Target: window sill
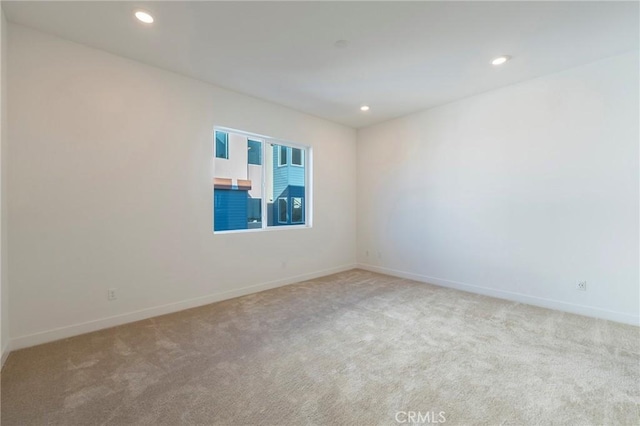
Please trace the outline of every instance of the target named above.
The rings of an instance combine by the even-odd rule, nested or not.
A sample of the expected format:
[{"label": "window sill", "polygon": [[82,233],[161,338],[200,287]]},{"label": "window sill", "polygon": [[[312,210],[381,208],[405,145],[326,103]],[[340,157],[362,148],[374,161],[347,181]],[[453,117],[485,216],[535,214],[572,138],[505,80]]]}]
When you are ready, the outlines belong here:
[{"label": "window sill", "polygon": [[301,224],[299,225],[288,225],[270,226],[265,228],[249,229],[228,230],[222,231],[213,231],[213,235],[224,234],[232,234],[253,233],[266,232],[281,231],[290,230],[311,229],[313,226],[305,224]]}]

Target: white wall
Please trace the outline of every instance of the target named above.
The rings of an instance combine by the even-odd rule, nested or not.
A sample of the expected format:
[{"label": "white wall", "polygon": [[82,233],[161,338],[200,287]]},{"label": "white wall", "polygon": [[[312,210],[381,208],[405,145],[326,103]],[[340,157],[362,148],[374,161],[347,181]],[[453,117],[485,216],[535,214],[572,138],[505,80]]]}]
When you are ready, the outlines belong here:
[{"label": "white wall", "polygon": [[[127,321],[217,300],[351,267],[355,264],[355,130],[281,107],[9,23],[9,228],[9,241],[11,297],[10,330],[13,349]],[[212,149],[214,124],[307,144],[314,148],[314,228],[214,235],[212,229]],[[107,288],[118,287],[118,301],[107,301]]]},{"label": "white wall", "polygon": [[[368,268],[439,284],[584,314],[637,324],[639,312],[639,89],[638,53],[631,53],[484,94],[371,127],[358,131],[358,262]],[[587,292],[576,291],[576,280],[587,280]]]},{"label": "white wall", "polygon": [[0,7],[0,311],[0,366],[3,365],[9,352],[9,299],[7,255],[8,251],[6,246],[8,233],[6,208],[7,182],[6,176],[8,171],[6,164],[7,154],[7,143],[8,139],[7,134],[7,79],[7,23],[2,9]]}]

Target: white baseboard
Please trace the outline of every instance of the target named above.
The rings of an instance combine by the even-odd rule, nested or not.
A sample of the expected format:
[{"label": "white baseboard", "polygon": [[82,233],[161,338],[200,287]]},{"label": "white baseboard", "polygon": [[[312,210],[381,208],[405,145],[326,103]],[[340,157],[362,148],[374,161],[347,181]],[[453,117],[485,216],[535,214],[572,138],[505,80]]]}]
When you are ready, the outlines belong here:
[{"label": "white baseboard", "polygon": [[5,363],[9,355],[11,347],[10,346],[10,341],[5,344],[5,346],[0,350],[2,351],[0,357],[0,370],[1,370]]},{"label": "white baseboard", "polygon": [[[16,350],[54,341],[108,328],[184,310],[262,291],[349,270],[357,267],[353,264],[323,270],[259,284],[191,299],[114,316],[53,329],[28,335],[12,338],[9,343],[11,350]],[[3,355],[3,360],[9,354],[6,350]]]},{"label": "white baseboard", "polygon": [[616,322],[628,324],[637,326],[640,325],[640,317],[625,313],[612,311],[550,299],[543,298],[512,292],[474,285],[440,278],[427,276],[366,264],[358,264],[357,268],[365,270],[440,286],[493,297],[530,305],[586,316],[609,320]]}]

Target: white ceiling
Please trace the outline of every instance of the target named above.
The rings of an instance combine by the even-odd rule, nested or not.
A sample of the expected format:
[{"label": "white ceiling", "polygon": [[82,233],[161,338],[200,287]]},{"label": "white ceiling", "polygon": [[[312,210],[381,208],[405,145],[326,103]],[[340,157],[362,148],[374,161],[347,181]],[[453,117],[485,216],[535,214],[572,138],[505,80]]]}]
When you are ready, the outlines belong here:
[{"label": "white ceiling", "polygon": [[[49,2],[1,1],[8,20],[75,41],[357,128],[496,88],[639,48],[639,10],[637,2],[199,2]],[[133,12],[138,6],[152,13],[157,22],[147,27],[133,19]],[[498,68],[489,65],[490,59],[501,54],[511,54],[514,60]],[[342,39],[350,41],[347,48],[336,48],[333,43]],[[359,106],[364,103],[372,106],[368,113],[359,112]]]}]

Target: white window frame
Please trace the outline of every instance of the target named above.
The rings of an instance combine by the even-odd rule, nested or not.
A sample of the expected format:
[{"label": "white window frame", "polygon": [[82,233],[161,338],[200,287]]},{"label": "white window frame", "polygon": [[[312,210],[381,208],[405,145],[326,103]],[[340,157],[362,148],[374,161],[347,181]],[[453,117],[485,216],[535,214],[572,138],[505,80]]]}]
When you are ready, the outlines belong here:
[{"label": "white window frame", "polygon": [[[261,211],[262,215],[261,228],[232,230],[216,231],[215,232],[212,219],[212,230],[215,235],[224,234],[279,231],[288,230],[311,229],[313,224],[313,149],[311,146],[259,134],[235,129],[229,127],[214,125],[212,173],[212,181],[215,176],[215,131],[219,131],[238,134],[254,140],[258,140],[262,142],[262,163],[260,166],[262,169],[262,186]],[[305,167],[305,196],[296,198],[303,198],[303,216],[306,222],[297,224],[292,224],[285,226],[277,226],[279,217],[274,218],[274,225],[270,226],[267,225],[268,219],[267,215],[268,201],[268,197],[266,193],[266,160],[268,152],[268,145],[274,145],[285,146],[288,148],[297,148],[302,150],[303,165],[298,167]],[[211,192],[212,201],[210,205],[212,209],[210,217],[214,220],[213,201],[213,189]],[[287,201],[288,209],[293,205]],[[278,155],[278,164],[280,160],[280,149]],[[229,142],[227,142],[227,150],[229,150]]]}]

